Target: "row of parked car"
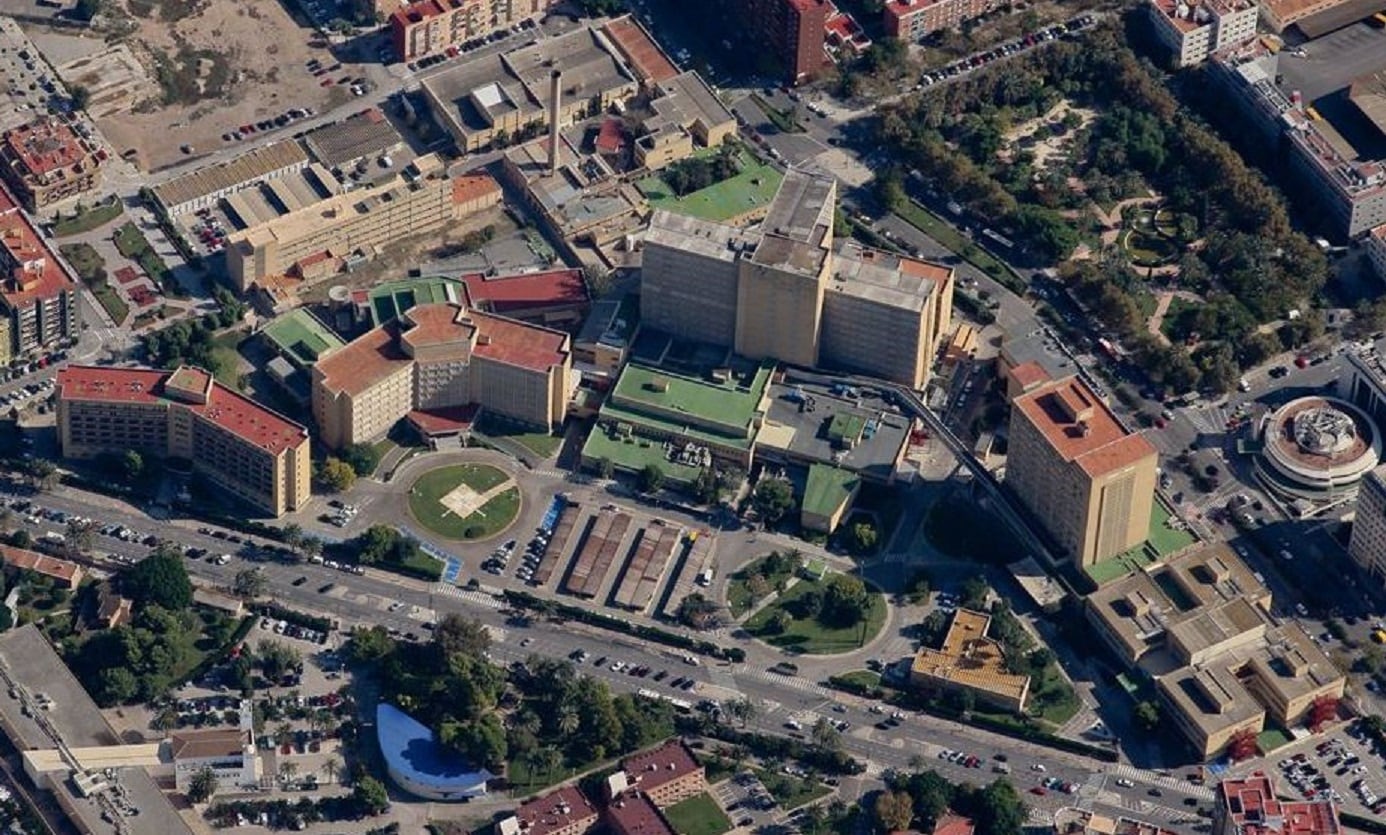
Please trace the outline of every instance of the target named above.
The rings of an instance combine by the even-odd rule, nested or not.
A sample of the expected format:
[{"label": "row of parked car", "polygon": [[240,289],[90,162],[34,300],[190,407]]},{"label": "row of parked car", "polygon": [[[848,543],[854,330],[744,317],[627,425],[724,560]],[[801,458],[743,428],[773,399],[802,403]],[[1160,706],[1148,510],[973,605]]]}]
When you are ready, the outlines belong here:
[{"label": "row of parked car", "polygon": [[960,60],[942,69],[924,73],[915,89],[921,89],[949,78],[957,77],[1007,56],[1019,53],[1045,42],[1054,40],[1068,33],[1076,32],[1093,24],[1096,19],[1091,15],[1083,15],[1064,23],[1056,24],[1027,35],[1022,38]]},{"label": "row of parked car", "polygon": [[[445,51],[419,59],[407,64],[409,71],[415,71],[427,68],[476,50],[488,44],[498,42],[516,34],[535,28],[536,22],[530,18],[509,28],[497,30],[485,36],[472,39],[461,44],[448,46]],[[382,58],[389,54],[382,51]]]}]

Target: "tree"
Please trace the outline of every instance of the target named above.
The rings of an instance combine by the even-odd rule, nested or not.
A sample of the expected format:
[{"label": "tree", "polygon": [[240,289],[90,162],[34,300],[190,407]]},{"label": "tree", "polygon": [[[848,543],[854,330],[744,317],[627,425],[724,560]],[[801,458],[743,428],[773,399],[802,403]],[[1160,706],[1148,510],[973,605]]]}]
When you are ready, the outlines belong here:
[{"label": "tree", "polygon": [[70,518],[66,525],[66,537],[68,547],[75,553],[84,553],[90,551],[94,544],[95,532],[92,523]]},{"label": "tree", "polygon": [[155,552],[121,574],[121,585],[124,592],[137,606],[157,606],[173,612],[181,611],[191,606],[193,590],[182,558],[171,548],[160,546]]},{"label": "tree", "polygon": [[642,469],[639,476],[638,489],[641,493],[652,494],[659,491],[663,485],[665,478],[664,472],[658,464],[650,463]]},{"label": "tree", "polygon": [[250,599],[256,598],[264,594],[267,587],[267,580],[263,572],[258,568],[247,568],[237,572],[233,582],[233,592],[239,596]]},{"label": "tree", "polygon": [[340,459],[350,465],[357,477],[368,477],[374,473],[380,462],[381,457],[373,444],[359,442],[347,446],[340,451]]},{"label": "tree", "polygon": [[793,620],[789,613],[781,609],[777,609],[766,622],[765,627],[766,632],[773,635],[783,634],[792,626]]},{"label": "tree", "polygon": [[109,667],[101,671],[99,678],[99,691],[103,697],[99,700],[107,704],[118,704],[132,701],[137,694],[139,685],[133,672],[125,667]]},{"label": "tree", "polygon": [[139,478],[144,473],[145,463],[142,456],[136,450],[126,450],[121,457],[121,467],[123,474],[128,480],[133,481]]},{"label": "tree", "polygon": [[734,699],[724,703],[723,708],[729,718],[737,720],[743,728],[755,717],[758,711],[754,702],[746,695],[738,699]]},{"label": "tree", "polygon": [[851,529],[852,545],[854,550],[862,554],[868,554],[874,551],[878,543],[878,534],[874,525],[868,521],[861,521],[854,524]]},{"label": "tree", "polygon": [[325,490],[332,493],[340,493],[349,490],[354,484],[357,478],[357,472],[350,464],[336,457],[328,457],[319,468],[318,475],[319,485]]},{"label": "tree", "polygon": [[752,504],[759,516],[768,523],[772,524],[779,521],[794,505],[793,488],[787,480],[772,478],[763,478],[758,482],[752,497]]},{"label": "tree", "polygon": [[298,763],[291,761],[286,761],[279,764],[278,777],[281,782],[285,784],[292,783],[298,772]]},{"label": "tree", "polygon": [[330,784],[336,784],[338,776],[341,772],[341,764],[340,760],[333,756],[329,756],[322,762],[322,768],[327,776],[327,782]]},{"label": "tree", "polygon": [[491,636],[489,630],[478,620],[465,618],[457,613],[448,613],[441,619],[434,631],[434,642],[447,658],[459,654],[474,658],[484,655],[491,645]]},{"label": "tree", "polygon": [[583,266],[583,274],[590,296],[594,299],[600,299],[609,294],[613,286],[612,272],[600,264],[590,263]]},{"label": "tree", "polygon": [[864,620],[870,606],[870,596],[863,582],[858,578],[841,574],[835,574],[825,584],[822,607],[817,619],[823,624],[840,628],[855,625]]},{"label": "tree", "polygon": [[10,544],[18,548],[28,548],[32,543],[32,538],[28,530],[21,528],[13,531],[9,536]]},{"label": "tree", "polygon": [[41,491],[46,492],[56,487],[60,480],[60,475],[54,462],[41,458],[35,458],[28,462],[26,470],[32,486]]},{"label": "tree", "polygon": [[715,469],[710,467],[705,467],[700,470],[694,481],[692,488],[693,495],[703,504],[715,504],[721,500],[722,489],[719,477]]},{"label": "tree", "polygon": [[827,717],[819,717],[810,731],[813,743],[828,751],[836,751],[841,748],[842,742],[840,733]]},{"label": "tree", "polygon": [[914,803],[909,794],[896,791],[884,791],[877,798],[874,809],[879,828],[887,832],[905,831],[909,829],[914,817]]},{"label": "tree", "polygon": [[1134,717],[1138,725],[1147,732],[1154,731],[1161,723],[1162,714],[1159,706],[1155,701],[1146,700],[1137,704],[1134,711]]},{"label": "tree", "polygon": [[985,579],[978,574],[965,581],[962,587],[962,606],[969,609],[980,610],[984,609],[991,590]]},{"label": "tree", "polygon": [[599,478],[606,480],[610,480],[613,476],[615,467],[613,461],[608,457],[602,457],[597,463],[597,469]]},{"label": "tree", "polygon": [[218,789],[218,781],[214,770],[209,766],[204,766],[195,773],[190,781],[187,793],[187,798],[190,803],[196,804],[204,802],[211,798]]}]

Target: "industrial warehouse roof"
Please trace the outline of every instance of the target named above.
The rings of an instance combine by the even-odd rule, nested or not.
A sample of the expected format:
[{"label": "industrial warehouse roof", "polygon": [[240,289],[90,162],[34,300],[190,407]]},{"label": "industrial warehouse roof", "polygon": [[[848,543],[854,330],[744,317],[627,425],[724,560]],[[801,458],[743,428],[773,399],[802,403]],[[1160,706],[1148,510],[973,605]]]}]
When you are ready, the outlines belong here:
[{"label": "industrial warehouse roof", "polygon": [[403,144],[403,138],[379,109],[369,108],[342,121],[322,126],[306,134],[304,140],[312,154],[325,164],[332,167],[348,165],[362,158],[375,157],[387,153]]},{"label": "industrial warehouse roof", "polygon": [[153,187],[154,194],[165,207],[171,208],[243,184],[247,185],[273,172],[299,164],[307,164],[308,155],[296,141],[288,140],[261,146],[225,162],[199,169]]}]

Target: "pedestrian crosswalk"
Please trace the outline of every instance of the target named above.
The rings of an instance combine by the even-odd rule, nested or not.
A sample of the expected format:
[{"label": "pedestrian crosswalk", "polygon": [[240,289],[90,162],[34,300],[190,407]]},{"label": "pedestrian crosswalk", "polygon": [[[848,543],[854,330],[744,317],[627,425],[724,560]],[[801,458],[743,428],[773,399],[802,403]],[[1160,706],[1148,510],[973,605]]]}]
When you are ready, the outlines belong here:
[{"label": "pedestrian crosswalk", "polygon": [[1210,802],[1215,798],[1211,789],[1175,777],[1157,775],[1123,763],[1116,763],[1107,766],[1106,773],[1116,778],[1124,778],[1140,781],[1173,791],[1179,792],[1190,795],[1203,801]]},{"label": "pedestrian crosswalk", "polygon": [[464,589],[454,585],[439,583],[434,586],[433,593],[456,598],[492,609],[499,610],[505,608],[505,604],[497,598],[479,591]]},{"label": "pedestrian crosswalk", "polygon": [[817,683],[792,676],[786,676],[759,669],[751,669],[737,675],[746,676],[764,681],[772,682],[780,686],[795,689],[820,696],[824,698],[830,698],[834,692]]}]

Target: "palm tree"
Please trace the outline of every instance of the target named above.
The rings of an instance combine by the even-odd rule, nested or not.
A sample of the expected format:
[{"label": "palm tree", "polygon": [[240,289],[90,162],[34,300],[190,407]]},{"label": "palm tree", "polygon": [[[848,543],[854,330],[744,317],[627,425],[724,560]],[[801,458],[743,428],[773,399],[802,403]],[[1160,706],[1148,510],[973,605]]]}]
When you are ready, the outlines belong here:
[{"label": "palm tree", "polygon": [[290,743],[293,738],[293,733],[292,726],[286,722],[278,726],[275,732],[274,737],[275,744],[281,747]]},{"label": "palm tree", "polygon": [[570,705],[563,705],[559,710],[557,721],[557,729],[565,736],[569,736],[577,731],[580,726],[581,722],[580,718],[575,708]]},{"label": "palm tree", "polygon": [[527,786],[534,786],[537,782],[537,775],[549,766],[548,756],[552,750],[538,747],[525,752],[522,759],[528,777]]},{"label": "palm tree", "polygon": [[547,782],[552,782],[553,772],[563,765],[563,756],[554,748],[547,748],[542,750],[544,768]]},{"label": "palm tree", "polygon": [[304,556],[310,559],[321,554],[323,550],[324,544],[322,540],[316,537],[309,536],[304,538],[300,547]]},{"label": "palm tree", "polygon": [[335,757],[329,756],[322,764],[322,769],[327,775],[329,784],[335,784],[341,769],[341,762]]},{"label": "palm tree", "polygon": [[278,773],[280,781],[287,784],[292,781],[298,771],[298,764],[291,761],[287,761],[280,764]]}]

